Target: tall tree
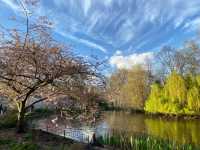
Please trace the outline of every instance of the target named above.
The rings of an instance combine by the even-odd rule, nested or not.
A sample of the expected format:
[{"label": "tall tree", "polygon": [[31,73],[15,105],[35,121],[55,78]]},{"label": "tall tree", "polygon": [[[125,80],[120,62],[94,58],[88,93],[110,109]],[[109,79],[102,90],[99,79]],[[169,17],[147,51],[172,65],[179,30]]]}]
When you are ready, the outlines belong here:
[{"label": "tall tree", "polygon": [[164,86],[165,97],[168,97],[169,100],[173,102],[179,102],[180,104],[184,104],[186,101],[186,96],[187,90],[185,81],[183,77],[174,71],[175,72],[172,72],[169,76],[166,81],[165,88]]},{"label": "tall tree", "polygon": [[128,97],[128,105],[133,107],[134,108],[143,110],[145,101],[147,98],[149,94],[150,90],[150,84],[151,84],[149,72],[146,70],[141,66],[135,66],[130,70],[128,72],[127,76],[128,78],[126,86],[125,84],[124,87],[123,91]]},{"label": "tall tree", "polygon": [[121,106],[126,99],[127,98],[125,93],[123,93],[122,88],[123,90],[123,86],[127,83],[127,73],[128,71],[124,69],[120,69],[118,70],[114,73],[111,76],[108,80],[107,83],[107,93],[108,99],[115,103],[116,105]]}]

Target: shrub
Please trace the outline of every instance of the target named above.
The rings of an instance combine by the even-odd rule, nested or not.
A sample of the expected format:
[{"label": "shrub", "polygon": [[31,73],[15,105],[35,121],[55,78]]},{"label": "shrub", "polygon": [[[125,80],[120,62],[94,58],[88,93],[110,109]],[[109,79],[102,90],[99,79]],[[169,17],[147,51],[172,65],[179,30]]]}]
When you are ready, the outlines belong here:
[{"label": "shrub", "polygon": [[0,117],[0,129],[5,128],[11,128],[16,127],[17,121],[17,116],[15,112],[16,111],[12,111]]}]

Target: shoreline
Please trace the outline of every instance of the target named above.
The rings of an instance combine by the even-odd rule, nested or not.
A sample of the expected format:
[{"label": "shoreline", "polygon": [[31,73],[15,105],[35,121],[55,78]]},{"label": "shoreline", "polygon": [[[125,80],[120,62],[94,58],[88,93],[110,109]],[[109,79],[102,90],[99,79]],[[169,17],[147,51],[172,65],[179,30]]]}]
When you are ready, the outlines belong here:
[{"label": "shoreline", "polygon": [[37,129],[28,129],[25,133],[17,134],[15,128],[10,128],[12,129],[6,129],[0,130],[0,149],[11,149],[22,148],[34,150],[45,150],[49,149],[56,150],[58,149],[69,150],[112,150],[113,148],[104,144],[102,147],[75,141],[68,138],[57,135],[47,132]]},{"label": "shoreline", "polygon": [[144,111],[146,110],[141,110],[130,108],[132,109],[128,108],[116,108],[112,109],[104,110],[105,112],[109,112],[113,111],[120,112],[120,111],[129,112],[131,114],[144,114],[146,116],[154,118],[172,119],[179,120],[179,119],[190,120],[196,120],[200,119],[200,114],[178,114],[162,113],[151,113]]}]

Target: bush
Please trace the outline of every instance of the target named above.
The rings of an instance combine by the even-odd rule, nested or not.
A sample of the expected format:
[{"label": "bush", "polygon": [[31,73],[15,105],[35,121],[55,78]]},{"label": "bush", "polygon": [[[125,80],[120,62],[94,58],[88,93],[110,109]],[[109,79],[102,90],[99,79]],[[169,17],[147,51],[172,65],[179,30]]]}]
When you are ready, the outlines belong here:
[{"label": "bush", "polygon": [[16,111],[12,111],[0,117],[0,129],[5,128],[11,128],[16,127],[17,121],[17,112]]},{"label": "bush", "polygon": [[[7,113],[2,116],[0,116],[0,129],[11,128],[15,128],[17,124],[17,113],[19,113],[15,110],[13,110]],[[30,120],[39,118],[46,117],[54,113],[54,110],[46,109],[47,108],[43,109],[37,109],[33,111],[35,112],[27,113],[25,117],[27,117],[24,119]],[[25,126],[27,125],[25,121]]]},{"label": "bush", "polygon": [[39,109],[35,109],[33,112],[27,113],[26,118],[29,120],[40,118],[47,117],[55,112],[54,110],[46,108],[41,108]]}]

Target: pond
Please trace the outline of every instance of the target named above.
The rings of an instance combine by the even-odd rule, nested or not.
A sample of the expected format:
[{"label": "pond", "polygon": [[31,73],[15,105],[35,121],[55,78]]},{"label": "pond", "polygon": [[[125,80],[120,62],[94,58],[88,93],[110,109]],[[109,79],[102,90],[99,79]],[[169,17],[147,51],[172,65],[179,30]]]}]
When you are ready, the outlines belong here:
[{"label": "pond", "polygon": [[[87,141],[83,138],[86,134],[90,139],[94,132],[97,136],[104,135],[110,133],[114,131],[121,131],[125,132],[130,135],[139,134],[145,134],[164,139],[168,139],[182,144],[185,143],[191,143],[196,145],[200,145],[200,120],[183,120],[167,119],[151,117],[147,116],[143,114],[133,114],[125,112],[119,112],[112,111],[108,112],[104,112],[102,118],[96,124],[92,126],[80,123],[74,121],[59,119],[54,116],[47,119],[39,120],[37,122],[37,127],[44,130],[49,130],[47,131],[64,136],[63,135],[69,133],[69,130],[72,131],[76,130],[75,138],[73,134],[68,134],[67,137],[77,140],[85,142]],[[65,128],[67,131],[67,133],[64,133]],[[82,138],[76,138],[80,136]]]}]

